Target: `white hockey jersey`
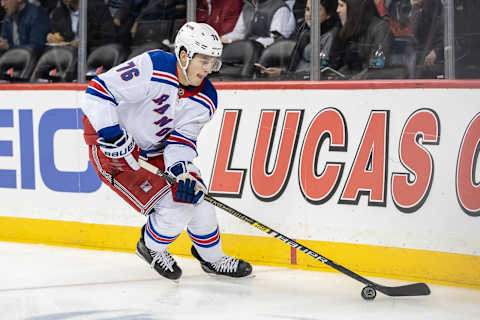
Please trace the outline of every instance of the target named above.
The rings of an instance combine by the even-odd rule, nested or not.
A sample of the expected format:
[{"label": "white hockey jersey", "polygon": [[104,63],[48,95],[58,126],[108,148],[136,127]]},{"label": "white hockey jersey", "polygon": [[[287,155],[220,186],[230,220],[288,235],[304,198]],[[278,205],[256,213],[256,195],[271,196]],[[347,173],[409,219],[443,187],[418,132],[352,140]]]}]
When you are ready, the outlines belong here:
[{"label": "white hockey jersey", "polygon": [[196,144],[197,138],[202,128],[212,117],[217,108],[217,94],[216,90],[209,80],[205,79],[200,86],[184,88],[179,84],[176,72],[176,55],[159,50],[152,50],[131,59],[94,78],[90,83],[81,102],[81,108],[97,132],[113,127],[117,125],[126,130],[140,147],[144,155],[151,156],[163,153],[166,167],[180,160],[191,161],[197,156]]}]

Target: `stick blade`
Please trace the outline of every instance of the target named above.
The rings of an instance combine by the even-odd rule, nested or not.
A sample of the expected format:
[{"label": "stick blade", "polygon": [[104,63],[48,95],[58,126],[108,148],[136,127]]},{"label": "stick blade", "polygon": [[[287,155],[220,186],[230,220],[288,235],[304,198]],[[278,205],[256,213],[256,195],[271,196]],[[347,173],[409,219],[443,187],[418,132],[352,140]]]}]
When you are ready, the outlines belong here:
[{"label": "stick blade", "polygon": [[375,289],[389,296],[420,296],[429,295],[431,292],[429,287],[424,283],[413,283],[415,284],[403,285],[405,286],[390,287],[382,286],[378,285]]}]

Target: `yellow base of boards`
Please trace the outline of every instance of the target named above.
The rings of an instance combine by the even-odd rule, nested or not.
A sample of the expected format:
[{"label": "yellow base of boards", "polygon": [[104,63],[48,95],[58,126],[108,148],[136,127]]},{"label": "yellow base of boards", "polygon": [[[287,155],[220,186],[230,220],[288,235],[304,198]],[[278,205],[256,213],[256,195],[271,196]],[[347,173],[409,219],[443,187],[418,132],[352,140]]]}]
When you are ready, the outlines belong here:
[{"label": "yellow base of boards", "polygon": [[[387,278],[480,289],[480,256],[421,250],[367,245],[301,240],[297,240],[302,244],[343,266],[364,276]],[[134,252],[139,237],[140,227],[106,225],[54,220],[23,218],[0,217],[0,241],[35,243],[60,246],[128,252]],[[242,258],[254,264],[286,267],[322,271],[336,271],[328,266],[296,250],[276,239],[269,237],[222,234],[221,239],[225,253]],[[173,255],[190,256],[191,241],[186,233],[182,233],[179,238],[168,248]]]}]

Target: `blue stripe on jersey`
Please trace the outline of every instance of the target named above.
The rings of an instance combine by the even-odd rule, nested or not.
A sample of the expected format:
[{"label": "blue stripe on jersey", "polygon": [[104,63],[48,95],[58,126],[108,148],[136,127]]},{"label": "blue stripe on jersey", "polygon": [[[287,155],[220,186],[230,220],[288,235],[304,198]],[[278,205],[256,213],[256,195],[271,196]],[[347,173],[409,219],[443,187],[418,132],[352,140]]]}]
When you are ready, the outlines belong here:
[{"label": "blue stripe on jersey", "polygon": [[201,91],[200,92],[204,94],[213,102],[215,110],[216,111],[218,103],[217,91],[209,79],[207,78],[204,83],[204,85]]},{"label": "blue stripe on jersey", "polygon": [[113,95],[109,90],[104,81],[99,78],[100,77],[95,77],[95,78],[91,80],[88,87],[87,88],[86,93],[100,98],[111,102],[116,105],[118,105],[118,103],[115,99]]},{"label": "blue stripe on jersey", "polygon": [[110,91],[105,83],[100,77],[96,76],[93,80],[95,80],[99,82],[105,89],[114,100],[116,101],[114,96],[111,91]]},{"label": "blue stripe on jersey", "polygon": [[200,92],[188,98],[198,103],[209,111],[210,119],[214,113],[217,109],[217,94],[216,90],[212,84],[209,79],[205,79],[204,84]]},{"label": "blue stripe on jersey", "polygon": [[172,86],[176,88],[180,87],[178,85],[178,84],[171,81],[166,80],[164,79],[160,79],[152,77],[151,80],[152,81],[164,83]]},{"label": "blue stripe on jersey", "polygon": [[196,146],[196,140],[188,138],[181,134],[176,131],[173,131],[168,137],[165,143],[165,146],[172,145],[183,145],[188,147],[192,149],[197,155]]},{"label": "blue stripe on jersey", "polygon": [[148,52],[149,55],[152,61],[154,71],[158,71],[167,72],[171,74],[176,77],[176,57],[173,53],[168,53],[158,49],[159,50],[152,50]]},{"label": "blue stripe on jersey", "polygon": [[194,96],[188,98],[200,104],[206,108],[209,112],[210,117],[212,116],[212,112],[210,107],[207,103],[202,100],[199,99]]},{"label": "blue stripe on jersey", "polygon": [[91,88],[87,88],[86,93],[91,95],[96,96],[103,99],[111,102],[116,105],[118,105],[118,103],[112,98],[97,91]]},{"label": "blue stripe on jersey", "polygon": [[175,130],[171,132],[171,135],[177,136],[181,138],[185,139],[191,142],[196,145],[196,140],[194,139],[189,138]]},{"label": "blue stripe on jersey", "polygon": [[161,147],[153,149],[148,150],[144,150],[142,149],[140,154],[142,155],[140,156],[146,157],[148,157],[146,158],[156,156],[162,154],[165,148],[165,147],[164,143]]},{"label": "blue stripe on jersey", "polygon": [[103,137],[106,141],[108,141],[123,134],[123,132],[119,125],[117,125],[119,124],[103,128],[99,130],[97,134],[98,134],[99,137]]}]

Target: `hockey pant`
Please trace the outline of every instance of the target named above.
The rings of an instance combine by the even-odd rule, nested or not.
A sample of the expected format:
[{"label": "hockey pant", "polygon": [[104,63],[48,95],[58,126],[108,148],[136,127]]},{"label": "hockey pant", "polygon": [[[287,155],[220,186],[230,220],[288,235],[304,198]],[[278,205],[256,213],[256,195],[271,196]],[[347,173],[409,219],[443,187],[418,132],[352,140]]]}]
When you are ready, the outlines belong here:
[{"label": "hockey pant", "polygon": [[[223,256],[218,223],[214,207],[210,203],[203,201],[196,205],[181,203],[173,201],[169,184],[162,178],[142,168],[134,172],[123,171],[119,172],[108,172],[104,168],[104,164],[108,161],[96,143],[98,136],[87,117],[83,115],[84,137],[89,149],[89,158],[100,179],[137,211],[144,215],[148,215],[144,237],[147,248],[156,251],[162,251],[179,236],[186,227],[189,236],[197,250],[204,260],[211,262],[215,262]],[[147,161],[164,171],[163,155],[150,158]]]}]

